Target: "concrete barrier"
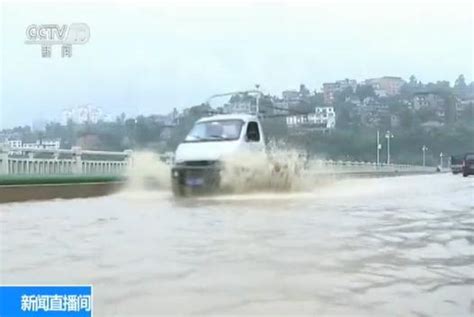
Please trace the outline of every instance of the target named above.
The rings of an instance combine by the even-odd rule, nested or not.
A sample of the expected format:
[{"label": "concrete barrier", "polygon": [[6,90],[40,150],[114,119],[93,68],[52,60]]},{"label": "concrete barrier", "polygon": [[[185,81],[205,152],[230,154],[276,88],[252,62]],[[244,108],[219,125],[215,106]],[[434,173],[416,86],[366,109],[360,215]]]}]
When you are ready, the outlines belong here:
[{"label": "concrete barrier", "polygon": [[112,193],[120,189],[126,181],[126,177],[108,175],[110,176],[98,175],[81,176],[59,175],[50,176],[28,175],[2,175],[0,178],[0,203],[25,201],[34,200],[42,200],[60,198],[73,198],[102,196]]},{"label": "concrete barrier", "polygon": [[4,185],[0,186],[0,203],[21,202],[35,200],[66,199],[77,198],[94,197],[107,195],[118,191],[123,186],[124,182],[99,182],[95,183],[74,183],[52,184],[11,185]]}]

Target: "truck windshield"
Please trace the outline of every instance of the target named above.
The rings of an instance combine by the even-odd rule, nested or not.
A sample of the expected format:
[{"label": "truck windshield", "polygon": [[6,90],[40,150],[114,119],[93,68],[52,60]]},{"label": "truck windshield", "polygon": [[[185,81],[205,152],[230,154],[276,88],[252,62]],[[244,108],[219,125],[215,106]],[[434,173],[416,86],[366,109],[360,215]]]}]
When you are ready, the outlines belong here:
[{"label": "truck windshield", "polygon": [[184,142],[216,141],[227,140],[234,140],[239,139],[243,123],[243,120],[217,120],[213,121],[200,122],[196,123],[186,138]]},{"label": "truck windshield", "polygon": [[463,158],[464,157],[460,155],[456,155],[451,157],[451,164],[454,165],[462,164]]}]

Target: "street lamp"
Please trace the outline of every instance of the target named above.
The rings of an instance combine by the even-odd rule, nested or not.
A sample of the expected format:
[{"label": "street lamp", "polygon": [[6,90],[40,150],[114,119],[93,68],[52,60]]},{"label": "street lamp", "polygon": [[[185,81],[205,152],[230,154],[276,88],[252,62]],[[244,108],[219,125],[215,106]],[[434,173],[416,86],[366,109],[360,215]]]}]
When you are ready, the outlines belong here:
[{"label": "street lamp", "polygon": [[380,133],[378,129],[377,131],[377,137],[376,154],[376,164],[379,165],[380,163],[380,151],[382,148],[382,144],[380,142]]},{"label": "street lamp", "polygon": [[421,149],[422,151],[422,158],[423,166],[425,166],[425,153],[428,149],[429,148],[425,145],[423,145]]},{"label": "street lamp", "polygon": [[258,92],[256,98],[256,111],[258,117],[259,114],[259,102],[260,94],[259,89],[260,85],[259,84],[255,84],[255,87]]},{"label": "street lamp", "polygon": [[390,164],[390,139],[394,138],[394,135],[388,130],[387,129],[385,136],[385,137],[387,140],[387,164]]}]

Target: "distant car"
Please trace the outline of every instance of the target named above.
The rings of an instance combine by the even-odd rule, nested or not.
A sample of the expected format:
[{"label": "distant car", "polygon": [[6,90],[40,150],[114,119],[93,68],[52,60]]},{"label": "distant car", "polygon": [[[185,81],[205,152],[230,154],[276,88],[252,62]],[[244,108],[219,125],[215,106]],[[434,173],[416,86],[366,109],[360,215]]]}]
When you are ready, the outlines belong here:
[{"label": "distant car", "polygon": [[462,168],[463,176],[466,177],[470,175],[474,175],[474,153],[466,153],[463,160]]},{"label": "distant car", "polygon": [[464,155],[454,155],[452,156],[451,157],[451,170],[453,174],[463,173],[462,172],[463,167],[462,169],[463,164],[462,164],[464,157]]}]

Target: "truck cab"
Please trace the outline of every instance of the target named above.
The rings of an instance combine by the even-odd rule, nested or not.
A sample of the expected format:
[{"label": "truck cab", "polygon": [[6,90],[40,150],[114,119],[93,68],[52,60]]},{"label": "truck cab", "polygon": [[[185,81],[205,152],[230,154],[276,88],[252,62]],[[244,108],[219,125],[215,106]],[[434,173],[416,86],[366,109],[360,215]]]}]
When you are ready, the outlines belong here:
[{"label": "truck cab", "polygon": [[451,170],[453,174],[457,174],[462,172],[463,167],[462,163],[464,158],[464,155],[452,155],[450,159],[450,162]]},{"label": "truck cab", "polygon": [[462,172],[464,177],[466,177],[470,175],[474,175],[474,152],[470,152],[472,153],[466,153],[464,156],[462,164]]},{"label": "truck cab", "polygon": [[189,193],[213,191],[219,189],[221,174],[225,160],[242,154],[265,153],[265,142],[261,124],[257,116],[248,114],[228,114],[202,118],[196,122],[184,141],[177,147],[171,172],[172,187],[174,195],[181,196]]}]

